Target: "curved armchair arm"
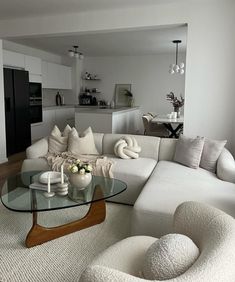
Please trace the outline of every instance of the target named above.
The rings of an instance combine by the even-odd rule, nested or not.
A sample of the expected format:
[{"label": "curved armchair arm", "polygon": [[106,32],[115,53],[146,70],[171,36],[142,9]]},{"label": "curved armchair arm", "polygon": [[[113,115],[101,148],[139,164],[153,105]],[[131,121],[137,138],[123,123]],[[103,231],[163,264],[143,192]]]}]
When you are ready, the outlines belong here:
[{"label": "curved armchair arm", "polygon": [[26,149],[26,155],[28,159],[32,159],[41,157],[45,156],[48,152],[48,140],[47,138],[43,138],[36,142]]},{"label": "curved armchair arm", "polygon": [[235,162],[233,157],[231,153],[226,149],[224,149],[221,154],[218,160],[217,165],[217,174],[218,178],[222,179],[222,180],[230,182],[235,183]]},{"label": "curved armchair arm", "polygon": [[79,281],[80,282],[118,282],[122,281],[123,282],[146,282],[150,280],[148,280],[136,277],[132,275],[122,272],[118,270],[98,265],[94,265],[87,268],[83,273]]}]

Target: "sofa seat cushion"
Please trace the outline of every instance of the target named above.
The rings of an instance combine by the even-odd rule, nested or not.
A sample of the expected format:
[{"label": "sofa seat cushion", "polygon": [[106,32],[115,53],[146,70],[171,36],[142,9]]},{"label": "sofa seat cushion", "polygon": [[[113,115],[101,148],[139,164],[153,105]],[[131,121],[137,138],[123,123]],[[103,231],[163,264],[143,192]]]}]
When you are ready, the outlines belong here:
[{"label": "sofa seat cushion", "polygon": [[155,236],[159,237],[172,231],[173,221],[173,214],[177,206],[183,202],[188,201],[196,201],[206,203],[216,207],[224,211],[233,216],[235,216],[235,185],[229,182],[222,181],[213,173],[201,168],[196,169],[192,169],[176,163],[168,161],[160,161],[154,170],[151,177],[142,191],[135,204],[133,212],[132,234],[139,234]]},{"label": "sofa seat cushion", "polygon": [[112,268],[138,277],[142,277],[142,270],[144,263],[146,253],[148,249],[157,239],[149,236],[133,236],[120,241],[107,249],[103,252],[92,262],[91,266],[97,265]]},{"label": "sofa seat cushion", "polygon": [[121,159],[112,155],[107,155],[107,157],[115,162],[112,170],[113,172],[114,178],[124,181],[127,185],[127,189],[120,194],[116,196],[111,198],[110,201],[119,202],[129,204],[134,204],[141,191],[151,174],[157,164],[156,160],[149,158],[127,159]]}]

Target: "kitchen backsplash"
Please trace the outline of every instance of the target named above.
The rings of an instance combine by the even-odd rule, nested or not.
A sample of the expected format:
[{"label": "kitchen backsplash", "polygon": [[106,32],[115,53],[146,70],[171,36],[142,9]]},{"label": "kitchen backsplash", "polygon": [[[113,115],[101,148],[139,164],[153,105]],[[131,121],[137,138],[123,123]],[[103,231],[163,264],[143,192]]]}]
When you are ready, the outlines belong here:
[{"label": "kitchen backsplash", "polygon": [[72,91],[73,90],[66,90],[48,89],[43,89],[43,106],[51,106],[56,105],[56,98],[55,98],[58,91],[59,91],[60,95],[62,95],[64,96],[65,104],[78,104],[78,102]]}]

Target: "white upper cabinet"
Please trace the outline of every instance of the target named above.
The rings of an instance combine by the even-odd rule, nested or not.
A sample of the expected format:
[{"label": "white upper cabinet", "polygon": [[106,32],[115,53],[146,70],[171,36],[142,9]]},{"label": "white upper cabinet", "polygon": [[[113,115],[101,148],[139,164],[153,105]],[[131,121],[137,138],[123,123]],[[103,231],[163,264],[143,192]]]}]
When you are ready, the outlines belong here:
[{"label": "white upper cabinet", "polygon": [[44,61],[42,61],[42,87],[44,88],[48,88],[48,76],[47,78],[48,70],[48,63]]},{"label": "white upper cabinet", "polygon": [[59,72],[59,66],[58,64],[50,63],[48,61],[47,66],[47,88],[58,89],[60,89],[60,85]]},{"label": "white upper cabinet", "polygon": [[71,74],[71,68],[69,67],[53,63],[47,62],[42,62],[42,80],[43,88],[60,89],[72,89]]},{"label": "white upper cabinet", "polygon": [[6,50],[3,50],[3,62],[4,66],[8,66],[21,68],[25,68],[25,61],[24,57],[26,57],[22,54]]},{"label": "white upper cabinet", "polygon": [[64,89],[72,89],[72,85],[71,78],[72,74],[71,72],[71,68],[66,66],[60,65],[59,70],[59,74],[61,87],[59,88]]},{"label": "white upper cabinet", "polygon": [[25,70],[29,71],[30,74],[39,75],[43,74],[42,73],[42,63],[41,59],[36,57],[25,55]]}]

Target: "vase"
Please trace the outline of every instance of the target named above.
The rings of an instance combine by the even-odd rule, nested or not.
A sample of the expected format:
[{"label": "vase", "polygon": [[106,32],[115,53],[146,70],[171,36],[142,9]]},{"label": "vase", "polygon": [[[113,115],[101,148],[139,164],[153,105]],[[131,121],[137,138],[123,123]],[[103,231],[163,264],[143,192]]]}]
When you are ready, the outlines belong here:
[{"label": "vase", "polygon": [[87,187],[90,183],[92,179],[92,177],[91,173],[87,173],[83,174],[75,173],[76,174],[71,174],[69,178],[69,180],[72,186],[80,190],[81,190]]},{"label": "vase", "polygon": [[177,112],[177,118],[180,118],[180,108],[178,107],[174,107],[174,112]]},{"label": "vase", "polygon": [[133,97],[129,97],[128,101],[128,105],[129,107],[133,107],[134,105],[134,98]]}]

